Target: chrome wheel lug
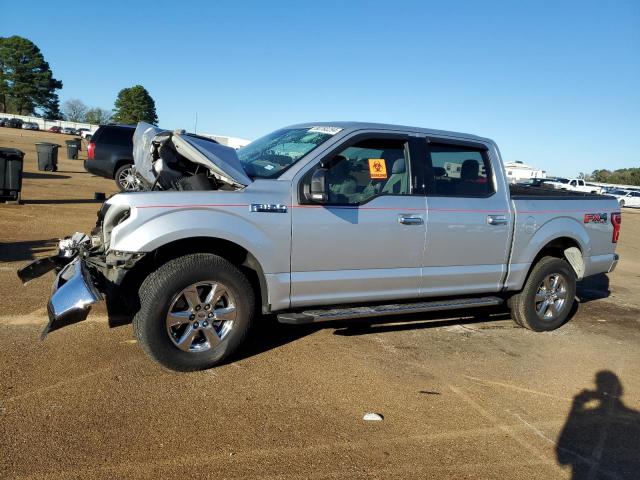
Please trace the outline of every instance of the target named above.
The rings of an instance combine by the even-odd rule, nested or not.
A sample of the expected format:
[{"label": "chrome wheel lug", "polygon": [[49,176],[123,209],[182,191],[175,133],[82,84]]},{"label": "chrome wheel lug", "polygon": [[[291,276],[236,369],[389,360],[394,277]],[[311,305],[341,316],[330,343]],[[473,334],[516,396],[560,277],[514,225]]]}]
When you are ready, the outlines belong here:
[{"label": "chrome wheel lug", "polygon": [[205,310],[209,310],[211,308],[209,304],[206,304],[204,307]]},{"label": "chrome wheel lug", "polygon": [[196,305],[195,308],[196,311],[202,310],[200,309],[202,308],[201,305]]},{"label": "chrome wheel lug", "polygon": [[199,326],[199,324],[197,321],[193,323],[193,327],[196,328],[200,327]]},{"label": "chrome wheel lug", "polygon": [[213,318],[214,316],[214,315],[212,312],[208,314],[208,318]]},{"label": "chrome wheel lug", "polygon": [[204,327],[208,327],[208,325],[209,325],[207,321],[205,321],[207,320],[203,321],[202,326]]},{"label": "chrome wheel lug", "polygon": [[190,320],[194,320],[195,319],[195,315],[193,314],[192,313],[189,317]]}]

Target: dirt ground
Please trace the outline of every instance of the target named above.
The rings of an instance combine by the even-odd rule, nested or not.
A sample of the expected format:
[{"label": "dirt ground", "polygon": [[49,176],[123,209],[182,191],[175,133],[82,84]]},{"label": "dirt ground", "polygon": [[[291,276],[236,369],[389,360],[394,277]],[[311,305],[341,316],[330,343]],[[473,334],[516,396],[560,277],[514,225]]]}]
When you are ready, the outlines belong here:
[{"label": "dirt ground", "polygon": [[[418,315],[302,328],[282,325],[262,317],[243,351],[224,366],[206,372],[179,374],[164,370],[146,357],[133,339],[131,325],[108,329],[104,308],[96,308],[85,322],[53,333],[42,343],[37,337],[46,320],[46,303],[52,281],[52,273],[23,287],[14,273],[18,267],[53,250],[57,238],[93,227],[99,203],[93,201],[95,191],[114,193],[115,182],[88,175],[77,160],[66,160],[63,147],[58,173],[37,172],[34,142],[45,140],[63,144],[67,136],[1,128],[0,145],[16,147],[26,152],[23,205],[0,205],[0,479],[135,478],[495,478],[542,479],[559,478],[640,478],[640,211],[624,210],[620,248],[621,261],[616,272],[581,284],[579,304],[572,320],[556,331],[540,334],[516,327],[504,311],[469,311],[446,315]],[[383,422],[363,422],[366,411],[383,414]]]}]

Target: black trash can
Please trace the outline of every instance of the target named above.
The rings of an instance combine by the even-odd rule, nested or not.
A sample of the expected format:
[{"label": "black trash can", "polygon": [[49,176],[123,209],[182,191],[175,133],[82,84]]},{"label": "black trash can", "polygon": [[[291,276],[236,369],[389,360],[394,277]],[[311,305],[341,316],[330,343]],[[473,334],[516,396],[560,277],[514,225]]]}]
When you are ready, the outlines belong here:
[{"label": "black trash can", "polygon": [[65,141],[67,153],[67,158],[70,159],[76,159],[78,158],[79,146],[79,142],[76,138],[72,140],[67,140]]},{"label": "black trash can", "polygon": [[57,163],[58,149],[60,145],[45,142],[35,143],[36,147],[38,160],[38,170],[43,171],[57,171]]},{"label": "black trash can", "polygon": [[21,192],[24,152],[14,148],[10,148],[0,147],[0,200],[5,201],[19,201]]}]

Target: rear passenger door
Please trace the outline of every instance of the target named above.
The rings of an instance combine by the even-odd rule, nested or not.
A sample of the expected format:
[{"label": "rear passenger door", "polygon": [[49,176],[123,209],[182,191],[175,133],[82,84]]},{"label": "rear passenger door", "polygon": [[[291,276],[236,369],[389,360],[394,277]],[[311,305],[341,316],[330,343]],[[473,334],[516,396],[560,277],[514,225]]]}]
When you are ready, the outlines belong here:
[{"label": "rear passenger door", "polygon": [[492,165],[501,165],[499,159],[490,157],[498,154],[480,143],[430,138],[427,143],[425,181],[428,214],[427,227],[427,242],[423,266],[420,293],[425,296],[497,292],[500,288],[507,268],[511,223],[508,194],[503,175],[493,171]]}]

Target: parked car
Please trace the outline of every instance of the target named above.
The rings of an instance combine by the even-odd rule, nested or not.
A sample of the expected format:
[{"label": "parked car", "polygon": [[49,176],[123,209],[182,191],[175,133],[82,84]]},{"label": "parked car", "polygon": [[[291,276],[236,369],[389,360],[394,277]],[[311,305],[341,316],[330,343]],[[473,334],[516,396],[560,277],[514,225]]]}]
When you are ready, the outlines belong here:
[{"label": "parked car", "polygon": [[87,129],[79,129],[81,130],[80,134],[81,138],[82,138],[88,141],[92,138],[93,133],[91,130]]},{"label": "parked car", "polygon": [[18,129],[22,128],[23,122],[24,124],[23,120],[16,118],[12,118],[8,119],[5,125],[7,127],[14,128],[18,128]]},{"label": "parked car", "polygon": [[58,126],[53,126],[49,128],[48,131],[54,133],[61,133],[62,128]]},{"label": "parked car", "polygon": [[89,172],[102,177],[114,179],[121,191],[134,191],[138,189],[138,185],[132,171],[133,159],[133,134],[136,126],[124,125],[106,125],[100,127],[92,136],[87,148],[88,159],[84,162],[85,169]]},{"label": "parked car", "polygon": [[78,131],[74,128],[68,127],[64,127],[61,129],[61,133],[64,134],[74,135],[78,135]]},{"label": "parked car", "polygon": [[5,125],[8,120],[7,118],[0,118],[0,127],[4,127]]},{"label": "parked car", "polygon": [[[99,210],[96,228],[88,235],[77,233],[59,243],[59,255],[32,263],[17,273],[25,282],[58,265],[59,272],[48,307],[50,322],[42,334],[85,319],[91,305],[105,297],[110,316],[119,312],[132,317],[138,343],[152,358],[171,369],[186,371],[212,367],[234,352],[245,339],[257,308],[276,315],[279,322],[292,324],[508,304],[516,323],[537,332],[556,329],[566,321],[573,307],[577,279],[615,269],[618,259],[615,250],[622,218],[615,198],[532,187],[509,187],[496,143],[488,139],[466,134],[389,125],[344,122],[329,124],[301,124],[278,130],[237,150],[176,132],[157,132],[142,123],[136,133],[136,165],[151,165],[155,176],[174,192],[155,191],[115,194]],[[447,177],[445,163],[461,163],[460,178]]]},{"label": "parked car", "polygon": [[80,128],[75,131],[77,131],[77,135],[80,135],[83,139],[86,132],[90,132],[90,129],[84,128]]},{"label": "parked car", "polygon": [[31,130],[39,130],[39,126],[38,123],[34,122],[24,122],[22,125],[22,129]]},{"label": "parked car", "polygon": [[628,190],[618,189],[616,190],[612,190],[609,194],[617,199],[620,207],[633,207],[637,208],[640,207],[640,192]]}]

